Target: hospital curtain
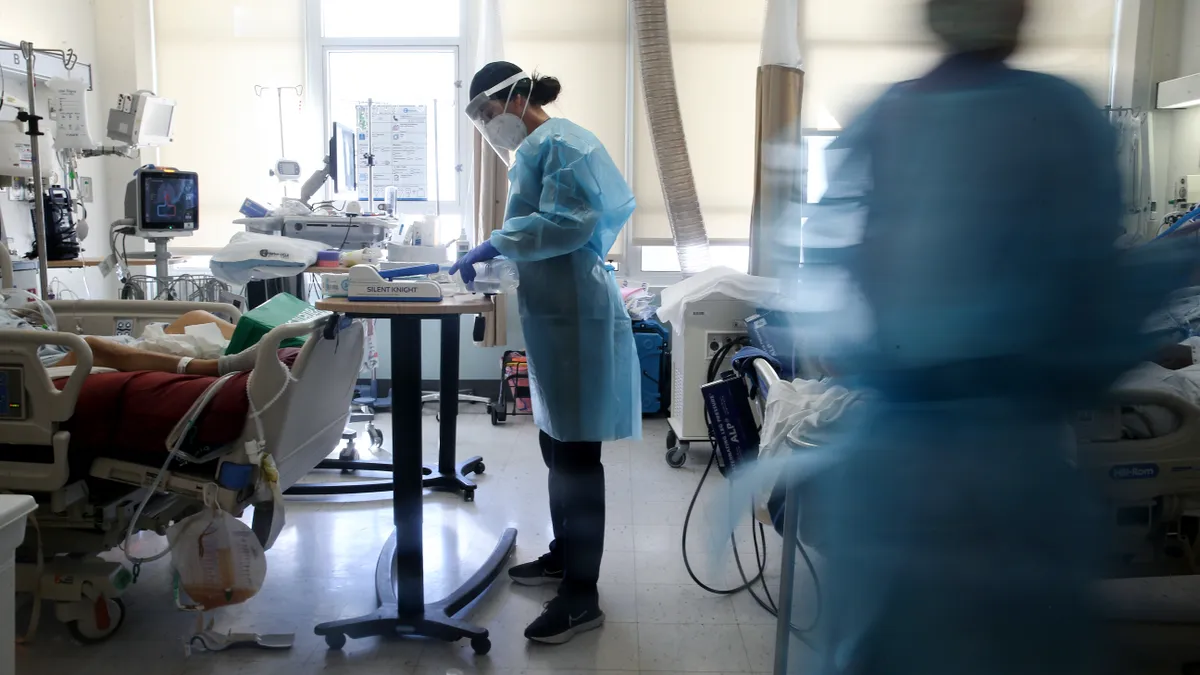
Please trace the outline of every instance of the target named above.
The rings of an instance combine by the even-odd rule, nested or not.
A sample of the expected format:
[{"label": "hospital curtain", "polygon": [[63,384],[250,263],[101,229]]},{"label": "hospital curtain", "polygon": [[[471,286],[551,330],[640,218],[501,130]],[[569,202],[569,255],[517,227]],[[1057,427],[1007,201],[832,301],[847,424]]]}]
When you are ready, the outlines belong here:
[{"label": "hospital curtain", "polygon": [[[254,195],[282,195],[278,182],[267,174],[280,156],[280,137],[276,96],[273,90],[256,96],[255,86],[293,86],[305,83],[304,0],[154,0],[154,9],[158,94],[177,101],[173,143],[160,151],[160,164],[199,172],[201,225],[197,233],[181,244],[194,247],[222,247],[240,227],[232,223],[244,198]],[[284,113],[288,155],[300,161],[305,172],[315,169],[321,149],[311,134],[301,134],[301,99],[293,93],[284,92]],[[291,196],[297,196],[299,187],[291,186]]]},{"label": "hospital curtain", "polygon": [[[478,130],[472,127],[472,189],[475,218],[475,239],[477,243],[484,241],[493,231],[502,227],[507,194],[507,173],[506,166],[496,153],[492,151]],[[503,40],[499,0],[483,0],[480,4],[480,20],[475,43],[473,73],[486,64],[504,58]]]},{"label": "hospital curtain", "polygon": [[[492,150],[479,131],[472,126],[472,187],[475,239],[476,244],[486,241],[491,232],[502,227],[508,189],[507,168],[498,155]],[[503,40],[498,0],[483,0],[480,4],[480,19],[474,51],[475,63],[474,72],[487,63],[503,58]],[[484,348],[507,344],[507,297],[503,294],[494,295],[495,311],[485,314],[485,328],[483,338],[478,344]]]}]

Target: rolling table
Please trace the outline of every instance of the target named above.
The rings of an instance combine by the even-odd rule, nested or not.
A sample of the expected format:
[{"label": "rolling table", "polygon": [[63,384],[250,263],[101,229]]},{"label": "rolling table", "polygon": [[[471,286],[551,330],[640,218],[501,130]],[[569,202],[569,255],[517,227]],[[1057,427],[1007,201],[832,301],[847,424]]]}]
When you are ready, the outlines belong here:
[{"label": "rolling table", "polygon": [[392,471],[393,513],[395,529],[382,549],[376,568],[376,594],[381,607],[367,616],[319,624],[315,629],[331,649],[340,649],[350,637],[412,635],[452,641],[468,637],[475,652],[483,655],[491,648],[487,630],[454,618],[493,582],[515,547],[516,529],[508,528],[482,567],[462,586],[442,600],[427,605],[424,600],[422,503],[423,487],[462,491],[473,496],[475,485],[464,476],[465,472],[482,470],[481,458],[475,456],[457,467],[454,463],[457,405],[441,410],[439,460],[437,467],[422,467],[421,372],[421,321],[438,319],[441,323],[441,364],[440,383],[443,400],[453,400],[458,394],[460,315],[484,313],[492,308],[492,301],[480,295],[449,296],[440,302],[351,302],[341,298],[319,301],[316,307],[358,318],[384,319],[391,321],[391,336],[393,397],[392,440],[393,463],[380,465]]}]

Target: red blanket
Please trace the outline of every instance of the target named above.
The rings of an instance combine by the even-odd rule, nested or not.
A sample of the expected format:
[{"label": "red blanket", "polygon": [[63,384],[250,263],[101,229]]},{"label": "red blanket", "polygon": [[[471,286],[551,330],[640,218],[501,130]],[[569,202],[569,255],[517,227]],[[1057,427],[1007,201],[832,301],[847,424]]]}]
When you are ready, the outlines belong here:
[{"label": "red blanket", "polygon": [[[71,433],[70,452],[73,476],[77,468],[85,474],[92,459],[99,456],[143,463],[158,464],[162,462],[166,439],[179,420],[217,378],[157,372],[115,372],[90,375],[85,381],[72,417],[63,427]],[[213,449],[237,440],[243,429],[249,409],[246,388],[250,373],[242,372],[230,379],[213,398],[198,420],[194,439],[187,447],[191,454],[203,454],[206,447]],[[278,351],[280,360],[290,368],[299,354],[299,348],[286,348]],[[68,380],[55,379],[55,385],[61,389]]]}]

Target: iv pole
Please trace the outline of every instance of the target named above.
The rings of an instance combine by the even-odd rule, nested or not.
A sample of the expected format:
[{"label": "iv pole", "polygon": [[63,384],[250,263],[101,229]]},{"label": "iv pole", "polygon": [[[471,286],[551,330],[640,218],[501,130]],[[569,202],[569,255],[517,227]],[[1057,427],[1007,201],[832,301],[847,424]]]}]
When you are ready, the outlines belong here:
[{"label": "iv pole", "polygon": [[[78,60],[73,50],[47,50],[35,49],[31,42],[21,41],[19,49],[26,62],[26,67],[28,102],[28,112],[18,113],[18,120],[29,125],[26,134],[30,137],[32,178],[35,192],[34,203],[34,222],[35,244],[38,252],[40,293],[43,298],[47,298],[49,293],[48,274],[48,253],[46,243],[43,173],[38,137],[44,135],[39,129],[39,123],[43,118],[36,114],[35,67],[36,54],[55,55],[61,57],[68,72]],[[0,50],[13,48],[0,47]]]},{"label": "iv pole", "polygon": [[[282,91],[286,89],[294,91],[298,97],[303,96],[304,85],[273,87],[255,85],[255,95],[261,97],[264,91],[274,88],[277,94],[278,116],[280,140],[280,159],[287,159],[283,116]],[[287,197],[287,187],[284,183],[283,188],[284,196]]]}]

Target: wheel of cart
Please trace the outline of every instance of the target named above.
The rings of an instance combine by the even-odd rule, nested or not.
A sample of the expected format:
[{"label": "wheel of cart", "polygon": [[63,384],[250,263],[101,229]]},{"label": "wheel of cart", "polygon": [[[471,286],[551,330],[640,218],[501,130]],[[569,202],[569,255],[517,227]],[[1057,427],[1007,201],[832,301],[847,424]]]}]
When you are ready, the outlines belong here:
[{"label": "wheel of cart", "polygon": [[681,441],[673,430],[669,430],[666,439],[666,452],[665,459],[667,464],[673,468],[681,468],[686,462],[690,445],[690,441]]},{"label": "wheel of cart", "polygon": [[497,402],[489,403],[487,407],[490,417],[492,425],[497,426],[505,422],[506,416],[504,397],[504,389],[502,384],[500,397]]}]

